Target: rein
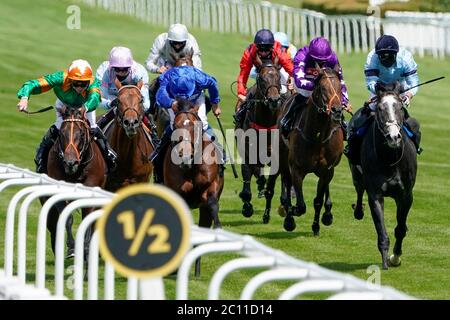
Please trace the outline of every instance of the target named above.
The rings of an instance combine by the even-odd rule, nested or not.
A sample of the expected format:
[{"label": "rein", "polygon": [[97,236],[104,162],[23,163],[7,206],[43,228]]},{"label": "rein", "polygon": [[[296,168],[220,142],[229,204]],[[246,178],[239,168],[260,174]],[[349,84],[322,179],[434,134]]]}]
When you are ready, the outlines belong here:
[{"label": "rein", "polygon": [[[84,120],[75,118],[69,118],[71,119],[66,119],[61,122],[66,123],[71,123],[70,130],[70,142],[62,152],[61,142],[59,145],[60,151],[59,157],[62,158],[64,157],[64,153],[71,147],[74,149],[77,157],[77,159],[80,163],[81,166],[87,163],[92,160],[93,156],[92,148],[91,143],[92,138],[90,135],[88,123]],[[77,147],[74,142],[74,123],[77,122],[82,123],[87,130],[87,137],[84,141],[83,148],[79,151]],[[81,161],[85,152],[88,150],[89,147],[91,150],[91,157],[87,160],[83,162]]]}]

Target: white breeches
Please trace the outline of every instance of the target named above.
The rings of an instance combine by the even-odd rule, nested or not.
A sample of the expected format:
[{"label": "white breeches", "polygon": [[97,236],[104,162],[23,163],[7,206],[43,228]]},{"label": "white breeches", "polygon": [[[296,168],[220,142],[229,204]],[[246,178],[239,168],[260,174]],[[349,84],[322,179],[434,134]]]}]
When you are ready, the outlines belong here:
[{"label": "white breeches", "polygon": [[[55,107],[56,117],[55,126],[59,129],[60,129],[63,119],[61,114],[61,110],[64,105],[58,98],[55,103]],[[86,113],[86,118],[89,122],[91,128],[95,128],[97,127],[95,110]]]}]

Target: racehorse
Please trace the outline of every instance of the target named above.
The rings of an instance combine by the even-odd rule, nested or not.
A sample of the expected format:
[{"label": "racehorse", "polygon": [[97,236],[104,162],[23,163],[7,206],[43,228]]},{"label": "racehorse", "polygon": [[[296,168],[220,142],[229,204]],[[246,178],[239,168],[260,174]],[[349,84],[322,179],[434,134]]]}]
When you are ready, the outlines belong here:
[{"label": "racehorse", "polygon": [[[105,184],[106,180],[105,172],[106,168],[106,164],[99,148],[94,140],[90,130],[90,125],[85,117],[86,110],[83,108],[76,108],[64,107],[60,110],[63,119],[58,138],[50,150],[47,166],[48,176],[57,180],[62,180],[73,183],[80,183],[86,186],[103,188]],[[53,252],[55,252],[56,228],[59,215],[64,208],[65,204],[58,202],[57,208],[53,207],[48,214],[47,227],[51,234],[51,241]],[[67,244],[69,248],[69,256],[73,252],[74,240],[71,231],[71,217],[67,225],[68,236],[67,240]],[[82,218],[86,217],[95,208],[84,208],[82,211]],[[88,232],[85,241],[85,253],[90,239],[91,232]],[[41,198],[42,206],[48,198]]]},{"label": "racehorse", "polygon": [[[281,99],[280,91],[281,87],[280,64],[279,66],[277,57],[274,62],[270,61],[264,62],[256,55],[255,65],[257,70],[256,84],[249,89],[247,95],[247,100],[250,106],[245,116],[242,128],[236,128],[236,130],[242,129],[241,134],[236,133],[236,137],[238,141],[238,148],[243,161],[241,169],[243,180],[243,188],[239,195],[243,202],[242,213],[245,217],[250,217],[253,213],[251,185],[251,179],[254,175],[257,179],[258,191],[263,195],[266,182],[266,178],[262,172],[264,165],[269,163],[264,161],[258,156],[262,153],[271,158],[272,146],[272,130],[278,130],[277,121]],[[268,223],[268,215],[263,215],[263,222]],[[260,139],[260,134],[264,134],[262,139]],[[253,132],[257,134],[252,135]]]},{"label": "racehorse", "polygon": [[306,212],[306,207],[303,195],[303,180],[308,173],[313,173],[319,177],[316,194],[313,204],[315,212],[312,228],[314,235],[319,235],[320,226],[319,222],[320,212],[324,204],[325,210],[322,219],[322,223],[327,226],[332,224],[333,218],[331,211],[332,205],[330,195],[329,186],[334,174],[334,168],[340,161],[343,151],[343,131],[340,126],[343,109],[341,102],[341,85],[337,69],[321,68],[316,64],[316,71],[317,75],[313,92],[307,101],[306,106],[300,109],[296,117],[294,124],[295,129],[289,135],[289,152],[288,159],[292,182],[295,190],[297,202],[295,208],[290,205],[290,193],[288,192],[285,206],[286,216],[284,222],[284,229],[292,232],[296,226],[293,216],[300,216]]},{"label": "racehorse", "polygon": [[[219,210],[219,201],[224,185],[224,176],[219,174],[219,162],[220,156],[215,149],[214,144],[207,138],[203,139],[202,127],[202,123],[197,114],[198,106],[194,106],[190,100],[178,99],[178,111],[175,116],[173,125],[174,133],[179,136],[179,140],[173,141],[166,151],[164,161],[164,184],[178,193],[187,203],[191,209],[199,208],[199,226],[209,228],[214,224],[214,228],[221,228],[221,225],[218,214]],[[178,164],[172,160],[175,158],[181,159]]]},{"label": "racehorse", "polygon": [[[398,266],[401,262],[400,257],[402,253],[402,243],[407,231],[406,220],[413,201],[413,189],[415,182],[417,170],[417,162],[416,147],[406,132],[404,125],[406,111],[402,106],[402,101],[399,95],[400,86],[396,83],[389,86],[381,87],[377,94],[377,106],[375,112],[374,120],[367,126],[366,133],[363,137],[360,152],[362,166],[350,165],[353,181],[357,194],[357,202],[354,206],[354,215],[356,219],[362,219],[364,214],[362,199],[365,190],[367,191],[369,204],[378,237],[378,248],[382,257],[382,268],[387,270],[389,266]],[[392,256],[388,257],[389,247],[389,240],[384,223],[384,197],[390,197],[395,200],[397,210],[396,214],[397,224],[395,231],[395,243]]]},{"label": "racehorse", "polygon": [[[157,134],[160,139],[163,134],[165,129],[170,122],[170,118],[169,111],[164,108],[157,108],[155,111],[155,119],[157,130]],[[177,54],[171,53],[171,57],[175,63],[174,67],[183,66],[193,66],[193,61],[192,57],[194,52],[192,47],[191,49],[187,54],[181,53]],[[150,86],[150,90],[156,95],[156,93],[159,88],[159,82],[157,77],[152,82]]]},{"label": "racehorse", "polygon": [[116,151],[118,156],[117,163],[117,169],[108,175],[106,185],[106,189],[113,192],[128,185],[142,182],[147,183],[154,167],[149,160],[149,156],[154,150],[148,130],[143,123],[144,111],[142,103],[143,98],[140,91],[143,84],[141,81],[136,85],[127,85],[123,86],[116,78],[115,84],[118,89],[117,106],[115,121],[107,128],[105,133],[112,148]]}]

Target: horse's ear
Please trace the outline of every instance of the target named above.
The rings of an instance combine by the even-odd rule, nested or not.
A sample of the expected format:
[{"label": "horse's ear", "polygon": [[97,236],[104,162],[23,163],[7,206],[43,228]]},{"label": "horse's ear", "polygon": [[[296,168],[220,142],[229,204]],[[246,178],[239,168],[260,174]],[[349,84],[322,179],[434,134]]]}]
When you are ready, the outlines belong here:
[{"label": "horse's ear", "polygon": [[137,88],[141,89],[143,85],[143,80],[141,80],[137,82],[136,87],[139,87]]},{"label": "horse's ear", "polygon": [[335,72],[339,74],[340,73],[340,69],[341,69],[339,64],[336,64],[333,69]]},{"label": "horse's ear", "polygon": [[322,69],[318,63],[317,62],[316,60],[314,63],[315,68],[318,73],[320,73]]},{"label": "horse's ear", "polygon": [[188,56],[191,60],[194,54],[194,50],[192,46],[189,51]]},{"label": "horse's ear", "polygon": [[114,82],[117,89],[120,89],[122,86],[121,82],[119,81],[117,77],[116,77]]}]

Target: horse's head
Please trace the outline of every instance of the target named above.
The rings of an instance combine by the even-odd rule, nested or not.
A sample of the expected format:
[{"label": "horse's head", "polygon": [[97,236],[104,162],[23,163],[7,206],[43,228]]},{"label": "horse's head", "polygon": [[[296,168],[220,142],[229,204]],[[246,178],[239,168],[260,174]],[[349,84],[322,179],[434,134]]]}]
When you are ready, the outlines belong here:
[{"label": "horse's head", "polygon": [[129,138],[133,137],[138,133],[138,129],[141,125],[143,118],[144,114],[143,103],[143,98],[140,90],[144,82],[140,81],[135,85],[125,85],[124,87],[116,77],[115,84],[118,89],[117,108],[117,118],[120,124]]},{"label": "horse's head", "polygon": [[74,175],[79,170],[84,158],[88,152],[90,144],[90,128],[85,116],[86,110],[83,108],[62,107],[61,112],[63,119],[58,138],[58,141],[56,145],[58,157],[62,160],[65,172],[68,175]]},{"label": "horse's head", "polygon": [[330,115],[332,120],[335,122],[340,122],[342,117],[343,107],[341,103],[341,84],[338,71],[338,65],[334,69],[328,68],[320,68],[316,63],[316,69],[317,75],[313,92],[311,97],[313,105],[314,105],[319,113]]},{"label": "horse's head", "polygon": [[175,67],[182,66],[193,66],[193,52],[194,54],[193,48],[191,48],[188,53],[176,53],[178,54],[170,53],[170,54],[173,60],[174,62],[175,60]]},{"label": "horse's head", "polygon": [[274,62],[269,61],[264,63],[257,54],[255,60],[255,65],[257,69],[257,75],[256,80],[257,90],[263,97],[265,104],[268,105],[272,113],[275,113],[278,109],[280,101],[281,80],[280,71],[281,66],[278,63],[278,57],[276,57]]},{"label": "horse's head", "polygon": [[199,146],[202,141],[202,123],[197,114],[199,106],[195,106],[191,101],[183,99],[177,99],[178,105],[178,111],[175,116],[173,125],[174,131],[172,138],[172,156],[180,159],[175,163],[180,163],[180,167],[183,169],[190,169],[194,162],[195,151],[199,150]]},{"label": "horse's head", "polygon": [[386,139],[388,146],[392,148],[398,148],[401,144],[402,137],[401,134],[401,128],[403,124],[405,114],[402,107],[403,105],[400,96],[401,85],[397,81],[393,84],[389,85],[377,85],[377,105],[375,115],[376,122],[378,127],[381,131]]}]

